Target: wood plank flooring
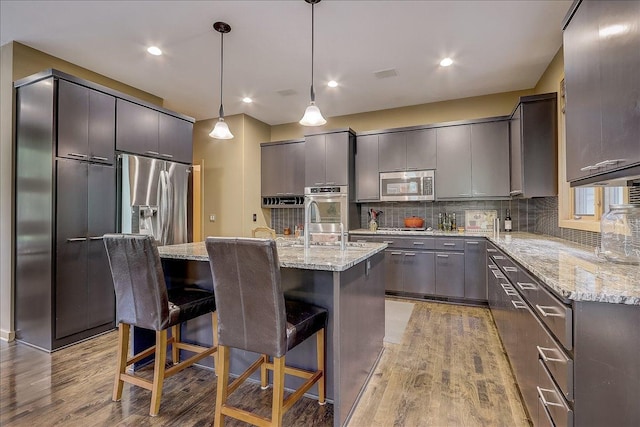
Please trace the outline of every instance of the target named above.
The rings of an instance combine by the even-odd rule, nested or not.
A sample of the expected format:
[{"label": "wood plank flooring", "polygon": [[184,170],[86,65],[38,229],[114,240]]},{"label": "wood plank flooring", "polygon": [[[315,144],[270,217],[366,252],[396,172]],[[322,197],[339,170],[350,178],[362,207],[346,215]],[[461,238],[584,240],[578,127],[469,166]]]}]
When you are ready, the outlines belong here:
[{"label": "wood plank flooring", "polygon": [[[495,328],[487,309],[422,302],[416,303],[403,340],[401,344],[385,344],[385,352],[350,422],[351,427],[388,426],[524,426],[528,424],[510,369],[500,346]],[[111,395],[117,336],[114,331],[49,355],[23,344],[0,342],[0,426],[210,426],[213,420],[215,403],[216,377],[211,371],[194,366],[166,380],[158,417],[148,417],[150,392],[125,384],[122,402],[111,402]],[[303,398],[285,414],[283,422],[285,426],[331,426],[333,421],[333,405],[320,406],[312,399]],[[242,385],[232,396],[230,403],[265,415],[269,415],[271,391],[262,391],[256,384]],[[247,424],[231,420],[226,425],[239,426]]]}]

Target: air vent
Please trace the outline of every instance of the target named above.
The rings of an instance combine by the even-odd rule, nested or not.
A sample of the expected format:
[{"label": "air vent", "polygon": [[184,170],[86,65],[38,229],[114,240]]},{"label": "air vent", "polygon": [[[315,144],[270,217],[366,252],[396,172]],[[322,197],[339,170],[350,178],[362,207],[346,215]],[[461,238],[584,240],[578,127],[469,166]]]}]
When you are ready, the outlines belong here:
[{"label": "air vent", "polygon": [[276,92],[282,96],[291,96],[297,94],[297,91],[293,89],[283,89],[285,90],[280,90]]},{"label": "air vent", "polygon": [[376,78],[381,79],[385,78],[394,77],[398,75],[396,69],[392,68],[390,69],[389,69],[377,71],[373,73]]}]

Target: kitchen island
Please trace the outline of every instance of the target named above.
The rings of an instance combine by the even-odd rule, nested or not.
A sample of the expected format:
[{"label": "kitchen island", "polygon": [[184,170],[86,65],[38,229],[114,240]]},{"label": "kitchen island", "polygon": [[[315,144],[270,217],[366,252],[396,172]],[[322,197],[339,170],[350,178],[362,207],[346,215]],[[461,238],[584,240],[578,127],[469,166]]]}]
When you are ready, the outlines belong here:
[{"label": "kitchen island", "polygon": [[[336,245],[313,245],[307,250],[295,239],[282,239],[277,242],[283,289],[286,297],[325,307],[329,313],[326,335],[326,398],[334,403],[334,426],[341,426],[345,424],[361,392],[374,369],[383,349],[384,325],[384,250],[387,244],[371,243],[349,243],[344,252]],[[179,286],[185,283],[194,283],[205,289],[213,289],[208,256],[203,242],[158,247],[168,287]],[[316,369],[315,340],[307,340],[287,353],[287,365]],[[211,342],[211,327],[208,319],[196,319],[182,326],[182,339],[206,344]],[[237,376],[256,359],[258,354],[232,349],[231,372]],[[297,388],[301,381],[297,377],[286,378],[285,387]],[[144,347],[143,331],[137,331],[135,349]],[[317,397],[317,390],[315,385],[308,393]],[[256,372],[254,379],[260,381]]]}]

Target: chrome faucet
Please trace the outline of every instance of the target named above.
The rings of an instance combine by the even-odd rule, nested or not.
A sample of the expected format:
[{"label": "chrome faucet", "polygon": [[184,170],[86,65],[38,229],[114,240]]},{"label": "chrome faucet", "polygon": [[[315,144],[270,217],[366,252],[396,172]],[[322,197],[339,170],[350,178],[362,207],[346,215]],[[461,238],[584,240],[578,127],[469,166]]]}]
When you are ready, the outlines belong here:
[{"label": "chrome faucet", "polygon": [[341,221],[340,223],[340,239],[341,251],[343,251],[343,253],[346,249],[346,236],[344,232],[344,225]]},{"label": "chrome faucet", "polygon": [[310,210],[313,205],[315,205],[316,209],[319,209],[318,205],[316,201],[306,198],[308,202],[305,207],[305,213],[304,236],[304,248],[308,250],[310,243],[310,227],[311,221],[310,214]]}]

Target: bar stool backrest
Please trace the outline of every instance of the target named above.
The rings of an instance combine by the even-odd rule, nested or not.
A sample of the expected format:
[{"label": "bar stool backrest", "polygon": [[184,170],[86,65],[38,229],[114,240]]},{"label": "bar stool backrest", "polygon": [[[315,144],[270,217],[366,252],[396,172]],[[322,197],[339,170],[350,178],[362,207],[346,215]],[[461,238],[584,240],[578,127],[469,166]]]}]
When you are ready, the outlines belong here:
[{"label": "bar stool backrest", "polygon": [[208,237],[206,241],[213,281],[218,317],[219,344],[278,357],[283,356],[287,352],[286,318],[285,303],[282,289],[279,263],[275,241],[269,239]]},{"label": "bar stool backrest", "polygon": [[103,238],[108,257],[114,284],[116,299],[117,313],[116,317],[117,323],[124,323],[143,328],[159,331],[167,328],[171,323],[166,285],[161,263],[156,244],[152,236],[142,235],[114,234],[106,234]]}]

